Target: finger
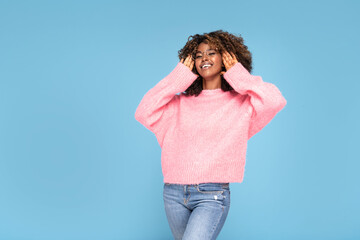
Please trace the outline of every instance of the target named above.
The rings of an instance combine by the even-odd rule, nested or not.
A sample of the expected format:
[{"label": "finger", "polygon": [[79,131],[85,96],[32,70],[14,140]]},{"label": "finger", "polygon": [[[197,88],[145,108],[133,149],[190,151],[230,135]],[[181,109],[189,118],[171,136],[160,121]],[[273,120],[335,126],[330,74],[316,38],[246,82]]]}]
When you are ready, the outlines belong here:
[{"label": "finger", "polygon": [[230,61],[229,57],[225,54],[223,60],[224,65],[227,66],[230,62]]},{"label": "finger", "polygon": [[226,60],[224,56],[222,58],[222,63],[225,64]]},{"label": "finger", "polygon": [[226,51],[225,58],[229,63],[231,61],[231,57],[229,53],[227,52]]},{"label": "finger", "polygon": [[189,64],[191,60],[191,55],[189,54],[186,59],[187,63]]},{"label": "finger", "polygon": [[190,57],[188,64],[188,65],[190,69],[192,65],[192,61]]},{"label": "finger", "polygon": [[226,73],[227,72],[223,71],[219,74],[222,75]]},{"label": "finger", "polygon": [[180,62],[183,63],[184,61],[184,59],[182,57]]},{"label": "finger", "polygon": [[233,53],[232,52],[233,59],[237,61],[236,55]]},{"label": "finger", "polygon": [[191,59],[188,57],[187,56],[186,62],[186,66],[188,66],[189,67],[191,63]]},{"label": "finger", "polygon": [[232,53],[228,53],[228,58],[231,63],[233,61],[233,57]]},{"label": "finger", "polygon": [[229,53],[227,53],[227,56],[228,66],[229,64],[228,68],[235,64],[237,62],[236,57],[234,54],[234,53],[231,52],[231,54]]},{"label": "finger", "polygon": [[228,62],[228,58],[226,54],[227,53],[224,53],[222,59],[223,57],[223,62],[226,63],[224,62]]},{"label": "finger", "polygon": [[188,66],[187,65],[188,58],[187,56],[184,60],[183,64],[184,62],[184,65]]},{"label": "finger", "polygon": [[224,51],[223,54],[223,58],[226,59],[227,57],[227,51]]}]

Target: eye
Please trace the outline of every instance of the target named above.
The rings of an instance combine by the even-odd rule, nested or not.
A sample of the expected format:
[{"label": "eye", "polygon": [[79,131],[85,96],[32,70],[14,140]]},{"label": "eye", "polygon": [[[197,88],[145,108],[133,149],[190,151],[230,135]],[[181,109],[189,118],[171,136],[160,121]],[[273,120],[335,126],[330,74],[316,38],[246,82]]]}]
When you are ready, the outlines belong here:
[{"label": "eye", "polygon": [[209,50],[208,53],[210,55],[215,55],[216,53],[216,51],[214,50]]}]

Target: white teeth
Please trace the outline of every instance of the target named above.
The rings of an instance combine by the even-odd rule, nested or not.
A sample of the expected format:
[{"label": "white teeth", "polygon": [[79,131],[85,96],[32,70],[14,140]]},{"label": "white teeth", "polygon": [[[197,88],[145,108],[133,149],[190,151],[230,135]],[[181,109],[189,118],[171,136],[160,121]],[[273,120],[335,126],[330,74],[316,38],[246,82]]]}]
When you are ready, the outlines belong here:
[{"label": "white teeth", "polygon": [[206,64],[201,67],[203,68],[207,68],[211,66],[210,64]]}]

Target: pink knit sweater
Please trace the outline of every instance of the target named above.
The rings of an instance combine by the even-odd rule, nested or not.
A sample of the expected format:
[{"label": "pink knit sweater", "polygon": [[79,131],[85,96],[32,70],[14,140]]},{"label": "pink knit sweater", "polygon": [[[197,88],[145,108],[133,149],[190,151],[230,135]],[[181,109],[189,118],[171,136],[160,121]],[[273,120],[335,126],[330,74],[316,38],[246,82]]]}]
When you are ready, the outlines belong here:
[{"label": "pink knit sweater", "polygon": [[187,96],[183,93],[193,82],[198,77],[186,66],[180,61],[173,71],[146,93],[137,108],[134,118],[155,134],[162,151],[161,156],[162,171],[165,183],[194,184],[209,182],[243,182],[247,145],[247,141],[269,123],[280,110],[288,103],[275,85],[263,81],[261,77],[252,75],[243,67],[241,63],[237,63],[225,73],[224,77],[234,90],[224,92],[221,88],[210,90],[204,90],[197,96]]}]

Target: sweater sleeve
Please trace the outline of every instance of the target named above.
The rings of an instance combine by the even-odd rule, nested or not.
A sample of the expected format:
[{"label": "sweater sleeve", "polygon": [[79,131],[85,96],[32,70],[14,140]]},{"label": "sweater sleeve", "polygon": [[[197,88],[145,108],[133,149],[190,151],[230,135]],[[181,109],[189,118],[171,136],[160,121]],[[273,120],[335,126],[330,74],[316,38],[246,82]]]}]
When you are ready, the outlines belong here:
[{"label": "sweater sleeve", "polygon": [[168,127],[169,123],[170,115],[168,107],[169,103],[173,100],[177,93],[185,91],[193,82],[198,77],[187,67],[183,63],[179,62],[172,72],[159,82],[144,95],[136,110],[135,115],[135,119],[156,135],[158,139],[160,146],[162,146],[162,140],[164,136],[165,132]]},{"label": "sweater sleeve", "polygon": [[228,70],[224,75],[224,77],[233,88],[237,92],[243,95],[248,95],[250,98],[250,103],[252,107],[252,114],[249,126],[248,139],[249,139],[267,125],[275,116],[280,110],[282,110],[287,103],[286,99],[284,98],[279,90],[274,84],[263,81],[261,76],[257,76],[251,75],[243,65],[239,62],[238,62]]}]

